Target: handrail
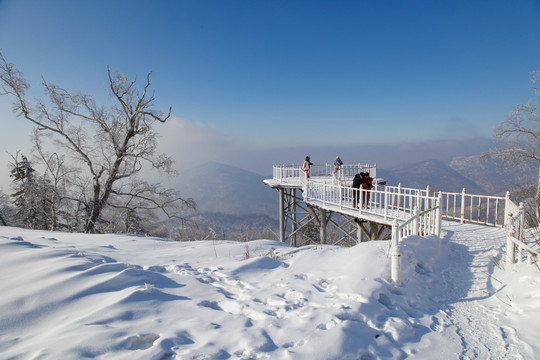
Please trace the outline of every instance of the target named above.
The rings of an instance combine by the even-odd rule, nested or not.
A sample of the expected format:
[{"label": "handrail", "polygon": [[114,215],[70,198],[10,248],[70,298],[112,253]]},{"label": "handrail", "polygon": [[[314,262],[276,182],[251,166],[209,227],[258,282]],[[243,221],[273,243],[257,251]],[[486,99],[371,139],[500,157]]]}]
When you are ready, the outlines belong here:
[{"label": "handrail", "polygon": [[[369,171],[372,177],[376,178],[376,165],[342,165],[337,173],[332,164],[311,165],[310,178],[319,178],[318,181],[309,181],[299,165],[274,166],[273,180],[282,181],[298,181],[305,188],[304,195],[307,201],[320,201],[323,205],[333,205],[345,210],[355,209],[361,215],[365,214],[382,215],[387,219],[393,219],[392,236],[392,280],[401,285],[401,265],[399,244],[403,237],[419,232],[420,226],[428,230],[425,234],[431,233],[440,235],[441,218],[491,226],[504,227],[507,235],[506,258],[508,262],[514,263],[523,259],[523,253],[527,253],[527,260],[530,264],[535,258],[537,263],[540,253],[523,242],[524,213],[522,204],[517,205],[511,201],[509,191],[504,198],[500,196],[468,194],[464,188],[461,193],[432,191],[429,187],[422,189],[407,188],[400,186],[384,186],[381,191],[376,183],[372,190],[353,189],[351,185],[354,175],[363,171]],[[358,205],[367,203],[368,207],[353,207],[355,201]],[[332,179],[332,184],[327,184],[323,178]],[[405,222],[398,225],[398,220]]]},{"label": "handrail", "polygon": [[505,228],[506,238],[506,261],[510,264],[519,263],[523,262],[525,256],[526,256],[528,264],[536,263],[539,270],[538,264],[538,260],[540,257],[540,251],[535,250],[525,243],[524,226],[524,210],[522,202],[519,206],[510,200],[508,200],[506,210],[506,224]]},{"label": "handrail", "polygon": [[487,195],[468,194],[464,188],[461,193],[447,192],[442,192],[443,199],[442,204],[443,218],[451,220],[457,220],[463,223],[468,222],[491,226],[501,227],[505,225],[505,218],[507,206],[510,196],[507,192],[506,197]]},{"label": "handrail", "polygon": [[[421,218],[426,214],[433,212],[436,212],[439,207],[440,206],[436,206],[426,210],[419,212],[398,226],[398,231],[402,232],[401,231],[406,228],[409,224],[413,223]],[[407,235],[418,235],[419,231],[418,230],[418,224],[414,224],[412,231],[413,232]],[[436,235],[439,236],[440,234],[440,228],[438,232]]]},{"label": "handrail", "polygon": [[[441,222],[442,218],[440,209],[442,197],[440,193],[435,197],[428,189],[424,190],[406,191],[396,192],[398,188],[386,187],[382,190],[368,190],[352,188],[348,186],[330,184],[323,182],[307,181],[304,188],[304,198],[307,203],[319,203],[322,207],[334,206],[342,210],[357,210],[359,215],[371,214],[384,216],[385,220],[393,219],[392,234],[392,245],[391,278],[399,287],[401,283],[401,261],[400,244],[403,237],[416,234],[428,235],[432,234],[440,236]],[[398,220],[403,221],[402,225],[398,225]]]},{"label": "handrail", "polygon": [[534,263],[538,263],[540,256],[540,252],[531,248],[531,247],[521,241],[508,233],[507,232],[506,241],[506,256],[507,262],[511,264],[523,262],[524,255],[526,255],[527,260],[527,264],[530,265]]},{"label": "handrail", "polygon": [[[315,164],[310,166],[310,177],[333,177],[340,180],[352,179],[357,173],[364,172],[369,172],[371,177],[376,177],[376,165],[364,164],[344,164],[340,166],[337,173],[336,173],[334,164]],[[285,179],[295,179],[300,180],[305,179],[305,175],[301,165],[296,165],[293,164],[289,165],[273,165],[273,176],[274,180],[282,181]]]},{"label": "handrail", "polygon": [[407,236],[416,235],[427,235],[432,234],[440,236],[440,223],[441,219],[440,204],[440,200],[436,206],[419,212],[420,211],[415,210],[415,214],[403,223],[399,225],[396,219],[392,226],[391,249],[391,279],[397,286],[401,286],[402,281],[400,244],[402,239]]},{"label": "handrail", "polygon": [[333,206],[341,210],[354,211],[361,215],[369,214],[383,216],[385,220],[397,219],[405,221],[411,217],[415,208],[419,211],[434,207],[440,200],[440,196],[435,196],[424,191],[418,191],[414,193],[398,193],[393,191],[390,187],[386,187],[381,190],[370,189],[370,190],[353,188],[348,186],[338,185],[315,181],[309,181],[305,184],[303,196],[306,202],[317,202],[324,206]]}]

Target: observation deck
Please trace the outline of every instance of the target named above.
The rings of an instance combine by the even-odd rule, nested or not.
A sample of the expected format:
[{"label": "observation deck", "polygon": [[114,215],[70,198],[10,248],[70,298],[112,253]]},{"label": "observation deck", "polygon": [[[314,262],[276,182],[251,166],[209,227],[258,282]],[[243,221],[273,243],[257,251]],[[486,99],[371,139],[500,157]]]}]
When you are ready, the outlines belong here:
[{"label": "observation deck", "polygon": [[[461,194],[438,191],[431,191],[429,187],[425,189],[415,189],[398,186],[390,186],[376,180],[376,165],[342,165],[337,171],[334,165],[311,165],[309,178],[299,166],[293,165],[273,166],[273,178],[264,180],[265,184],[277,190],[279,197],[280,241],[289,243],[294,246],[316,243],[352,246],[366,239],[371,240],[386,238],[391,240],[391,278],[397,285],[401,284],[401,262],[400,243],[402,238],[411,235],[440,235],[442,222],[442,218],[493,226],[507,226],[513,222],[516,214],[524,213],[512,203],[509,196],[503,197],[467,194],[464,188]],[[360,172],[368,172],[374,180],[372,190],[351,188],[354,176]],[[334,225],[334,232],[329,236],[328,225]],[[342,217],[337,220],[332,218],[335,213]],[[291,225],[288,230],[288,221]]]},{"label": "observation deck", "polygon": [[[340,228],[341,240],[347,240],[354,243],[363,240],[364,235],[371,240],[380,238],[385,228],[389,228],[395,224],[403,224],[414,215],[432,208],[434,213],[425,217],[424,228],[437,233],[440,226],[435,209],[439,208],[440,196],[428,189],[410,189],[380,184],[376,177],[376,165],[363,164],[343,165],[336,171],[334,165],[311,165],[309,179],[300,166],[290,165],[274,166],[272,179],[263,180],[265,184],[277,190],[280,195],[280,241],[291,240],[291,244],[297,245],[295,235],[310,222],[316,222],[320,227],[320,242],[325,244],[327,236],[326,226],[331,223]],[[370,190],[352,188],[353,177],[360,172],[367,172],[374,180],[374,187]],[[340,223],[331,220],[332,214],[338,214],[350,220]],[[290,235],[285,232],[288,219],[293,224]],[[358,226],[354,235],[348,223],[355,222]],[[304,217],[299,220],[299,215]]]},{"label": "observation deck", "polygon": [[[282,165],[273,167],[273,178],[264,180],[265,184],[278,191],[279,195],[280,240],[289,242],[293,245],[303,245],[297,241],[296,234],[305,234],[311,223],[319,226],[319,243],[327,243],[327,224],[334,224],[342,237],[332,243],[353,245],[360,241],[382,239],[384,232],[394,226],[404,227],[412,221],[415,229],[410,231],[425,234],[440,234],[441,218],[457,220],[501,227],[504,223],[506,197],[467,194],[464,188],[462,193],[433,191],[428,187],[424,189],[405,188],[400,185],[392,186],[384,184],[377,179],[376,165],[365,164],[343,165],[336,172],[333,164],[311,165],[309,179],[299,165]],[[374,180],[372,190],[355,189],[351,187],[354,176],[360,172],[368,172]],[[338,222],[331,218],[335,213],[347,220]],[[291,225],[290,230],[286,229],[289,221]],[[350,227],[351,222],[357,225]]]}]

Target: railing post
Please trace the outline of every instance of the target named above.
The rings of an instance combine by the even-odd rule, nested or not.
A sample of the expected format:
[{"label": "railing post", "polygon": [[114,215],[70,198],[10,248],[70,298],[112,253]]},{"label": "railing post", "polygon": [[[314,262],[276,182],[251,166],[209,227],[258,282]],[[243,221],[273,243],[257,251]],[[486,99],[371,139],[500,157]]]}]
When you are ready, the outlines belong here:
[{"label": "railing post", "polygon": [[460,216],[461,220],[461,223],[464,223],[465,221],[465,203],[466,189],[464,188],[462,189],[461,206],[461,212]]},{"label": "railing post", "polygon": [[357,207],[359,210],[360,215],[362,213],[363,205],[363,192],[362,188],[357,189],[356,190],[358,193],[358,200]]},{"label": "railing post", "polygon": [[400,241],[399,236],[399,229],[397,220],[394,220],[392,227],[392,238],[391,267],[391,278],[392,282],[398,286],[401,286],[402,281],[401,274],[401,257],[399,245]]},{"label": "railing post", "polygon": [[518,224],[519,228],[517,230],[516,238],[521,241],[524,242],[523,240],[524,220],[524,215],[525,215],[523,202],[520,202],[519,207],[519,217]]},{"label": "railing post", "polygon": [[385,187],[384,204],[384,212],[385,220],[389,219],[388,218],[388,206],[389,200],[388,189],[389,188]]},{"label": "railing post", "polygon": [[338,183],[338,188],[337,186],[338,192],[338,199],[339,209],[342,209],[343,192],[342,185]]},{"label": "railing post", "polygon": [[413,210],[413,218],[414,216],[413,225],[412,223],[413,227],[412,235],[417,235],[420,233],[419,230],[419,219],[420,218],[416,217],[419,212],[418,207],[415,207]]},{"label": "railing post", "polygon": [[401,207],[401,183],[398,183],[398,198],[397,207],[398,213]]},{"label": "railing post", "polygon": [[426,196],[424,200],[424,207],[420,210],[423,211],[429,208],[430,207],[428,203],[429,201],[430,186],[428,185],[427,184],[426,191]]},{"label": "railing post", "polygon": [[506,262],[509,264],[514,264],[515,262],[515,245],[511,238],[513,235],[514,228],[511,214],[508,214],[507,219],[507,226],[505,226],[506,232]]},{"label": "railing post", "polygon": [[[416,190],[416,204],[415,206],[417,209],[420,208],[420,200],[421,190]],[[412,210],[414,211],[414,206]]]},{"label": "railing post", "polygon": [[435,230],[436,236],[440,237],[442,225],[442,195],[443,197],[442,192],[439,192],[437,203],[436,217],[435,221],[436,221],[435,227],[436,226]]}]

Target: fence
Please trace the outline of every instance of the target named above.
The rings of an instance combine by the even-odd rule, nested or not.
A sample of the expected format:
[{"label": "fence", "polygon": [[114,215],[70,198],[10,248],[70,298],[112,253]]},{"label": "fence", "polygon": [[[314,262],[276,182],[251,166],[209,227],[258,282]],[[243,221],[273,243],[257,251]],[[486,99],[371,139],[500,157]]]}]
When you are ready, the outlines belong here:
[{"label": "fence", "polygon": [[[505,226],[510,199],[509,192],[506,197],[468,194],[464,188],[461,193],[441,192],[441,210],[442,218],[449,220],[457,220],[463,223],[467,222],[500,227]],[[406,212],[411,210],[415,207],[420,210],[431,207],[431,203],[425,204],[426,199],[437,197],[438,192],[433,192],[428,187],[424,190],[415,189],[399,186],[378,186],[377,183],[371,193],[370,201],[373,205],[402,212],[399,218],[404,218]],[[367,164],[347,165],[342,165],[338,174],[334,174],[335,167],[329,163],[324,165],[312,165],[311,170],[311,177],[332,178],[333,183],[342,186],[344,195],[349,201],[356,196],[362,198],[361,204],[365,197],[363,192],[358,193],[354,189],[350,189],[353,176],[360,172],[370,172],[372,177],[376,177],[376,166]],[[288,180],[300,181],[304,184],[308,182],[300,166],[292,165],[283,165],[274,167],[274,179],[279,181]]]},{"label": "fence", "polygon": [[396,219],[392,225],[391,250],[391,279],[397,286],[401,286],[402,279],[401,270],[401,257],[400,246],[401,240],[405,237],[413,235],[419,235],[423,236],[433,234],[440,236],[441,213],[439,203],[434,207],[430,208],[420,212],[416,210],[412,217],[400,225],[398,223]]},{"label": "fence", "polygon": [[[423,190],[386,186],[381,189],[369,190],[355,189],[348,186],[330,184],[323,182],[307,181],[304,193],[305,202],[318,203],[324,207],[333,206],[340,210],[358,211],[359,216],[367,214],[383,216],[385,220],[393,218],[391,247],[391,278],[394,283],[401,286],[401,262],[400,243],[404,237],[412,235],[426,235],[433,234],[440,236],[442,214],[440,205],[442,198],[440,192],[436,197],[429,189]],[[399,220],[403,221],[401,225],[397,224]]]},{"label": "fence", "polygon": [[540,256],[540,252],[531,248],[526,242],[527,238],[525,234],[524,213],[523,204],[517,205],[509,200],[505,211],[506,217],[506,223],[505,227],[506,233],[506,261],[510,264],[526,262],[528,264],[535,264],[539,270],[538,261]]},{"label": "fence", "polygon": [[[304,197],[306,201],[319,202],[323,206],[334,206],[341,210],[353,211],[361,214],[382,215],[385,220],[393,219],[392,234],[392,280],[401,285],[400,241],[407,236],[417,234],[422,235],[435,234],[440,235],[441,218],[491,226],[504,227],[506,232],[506,259],[510,264],[524,262],[538,264],[540,253],[526,244],[524,236],[524,213],[522,205],[518,206],[510,200],[509,192],[505,197],[467,194],[465,189],[460,193],[430,191],[429,187],[422,189],[405,188],[401,186],[377,186],[368,191],[352,188],[352,179],[358,172],[370,172],[372,177],[376,178],[376,165],[342,165],[336,174],[334,165],[311,165],[311,178],[318,177],[317,181],[308,181],[301,167],[293,165],[274,166],[274,179],[279,181],[288,180],[300,181],[305,187]],[[331,183],[327,183],[325,178],[332,178]],[[398,220],[403,221],[399,226]]]},{"label": "fence", "polygon": [[[365,164],[345,165],[345,164],[340,167],[337,173],[335,171],[335,166],[332,164],[325,164],[321,165],[312,165],[310,168],[310,177],[324,177],[335,178],[338,180],[352,179],[357,174],[361,172],[369,172],[371,177],[376,177],[376,165]],[[285,165],[273,166],[273,179],[280,181],[291,180],[304,181],[306,177],[302,167],[297,165],[291,164],[293,165]]]},{"label": "fence", "polygon": [[427,209],[438,207],[440,202],[440,196],[430,192],[429,190],[421,190],[387,186],[383,187],[378,187],[371,190],[358,189],[342,185],[335,185],[331,183],[308,181],[305,187],[304,196],[305,202],[317,203],[324,207],[332,206],[341,211],[356,212],[360,215],[368,214],[382,216],[386,220],[393,219],[406,220],[413,216],[415,211],[421,212]]},{"label": "fence", "polygon": [[300,167],[293,165],[283,165],[279,166],[273,166],[273,179],[278,181],[295,180],[300,180],[304,175],[302,170]]},{"label": "fence", "polygon": [[460,193],[442,192],[442,204],[443,218],[451,220],[457,220],[463,223],[467,222],[500,227],[504,226],[505,222],[505,217],[506,205],[510,198],[509,192],[505,197],[481,195],[467,194],[465,189]]},{"label": "fence", "polygon": [[511,201],[509,192],[503,197],[467,194],[464,188],[462,193],[442,193],[443,198],[442,205],[443,218],[448,219],[499,227],[504,227],[506,235],[506,260],[508,264],[521,263],[536,264],[539,270],[538,263],[540,252],[527,245],[527,238],[525,235],[524,209],[522,204],[518,205]]}]

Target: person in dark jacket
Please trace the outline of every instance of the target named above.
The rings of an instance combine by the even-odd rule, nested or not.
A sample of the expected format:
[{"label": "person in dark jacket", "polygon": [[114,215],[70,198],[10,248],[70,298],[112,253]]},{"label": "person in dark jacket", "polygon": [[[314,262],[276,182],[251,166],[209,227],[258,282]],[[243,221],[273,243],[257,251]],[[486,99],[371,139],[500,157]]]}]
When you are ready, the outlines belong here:
[{"label": "person in dark jacket", "polygon": [[[362,183],[362,181],[363,173],[359,173],[354,176],[352,186],[353,189],[359,189]],[[353,207],[356,208],[357,206],[359,194],[359,190],[353,190]]]},{"label": "person in dark jacket", "polygon": [[334,168],[334,173],[337,174],[341,165],[343,165],[343,163],[339,156],[336,156],[336,158],[334,162],[335,170]]}]

